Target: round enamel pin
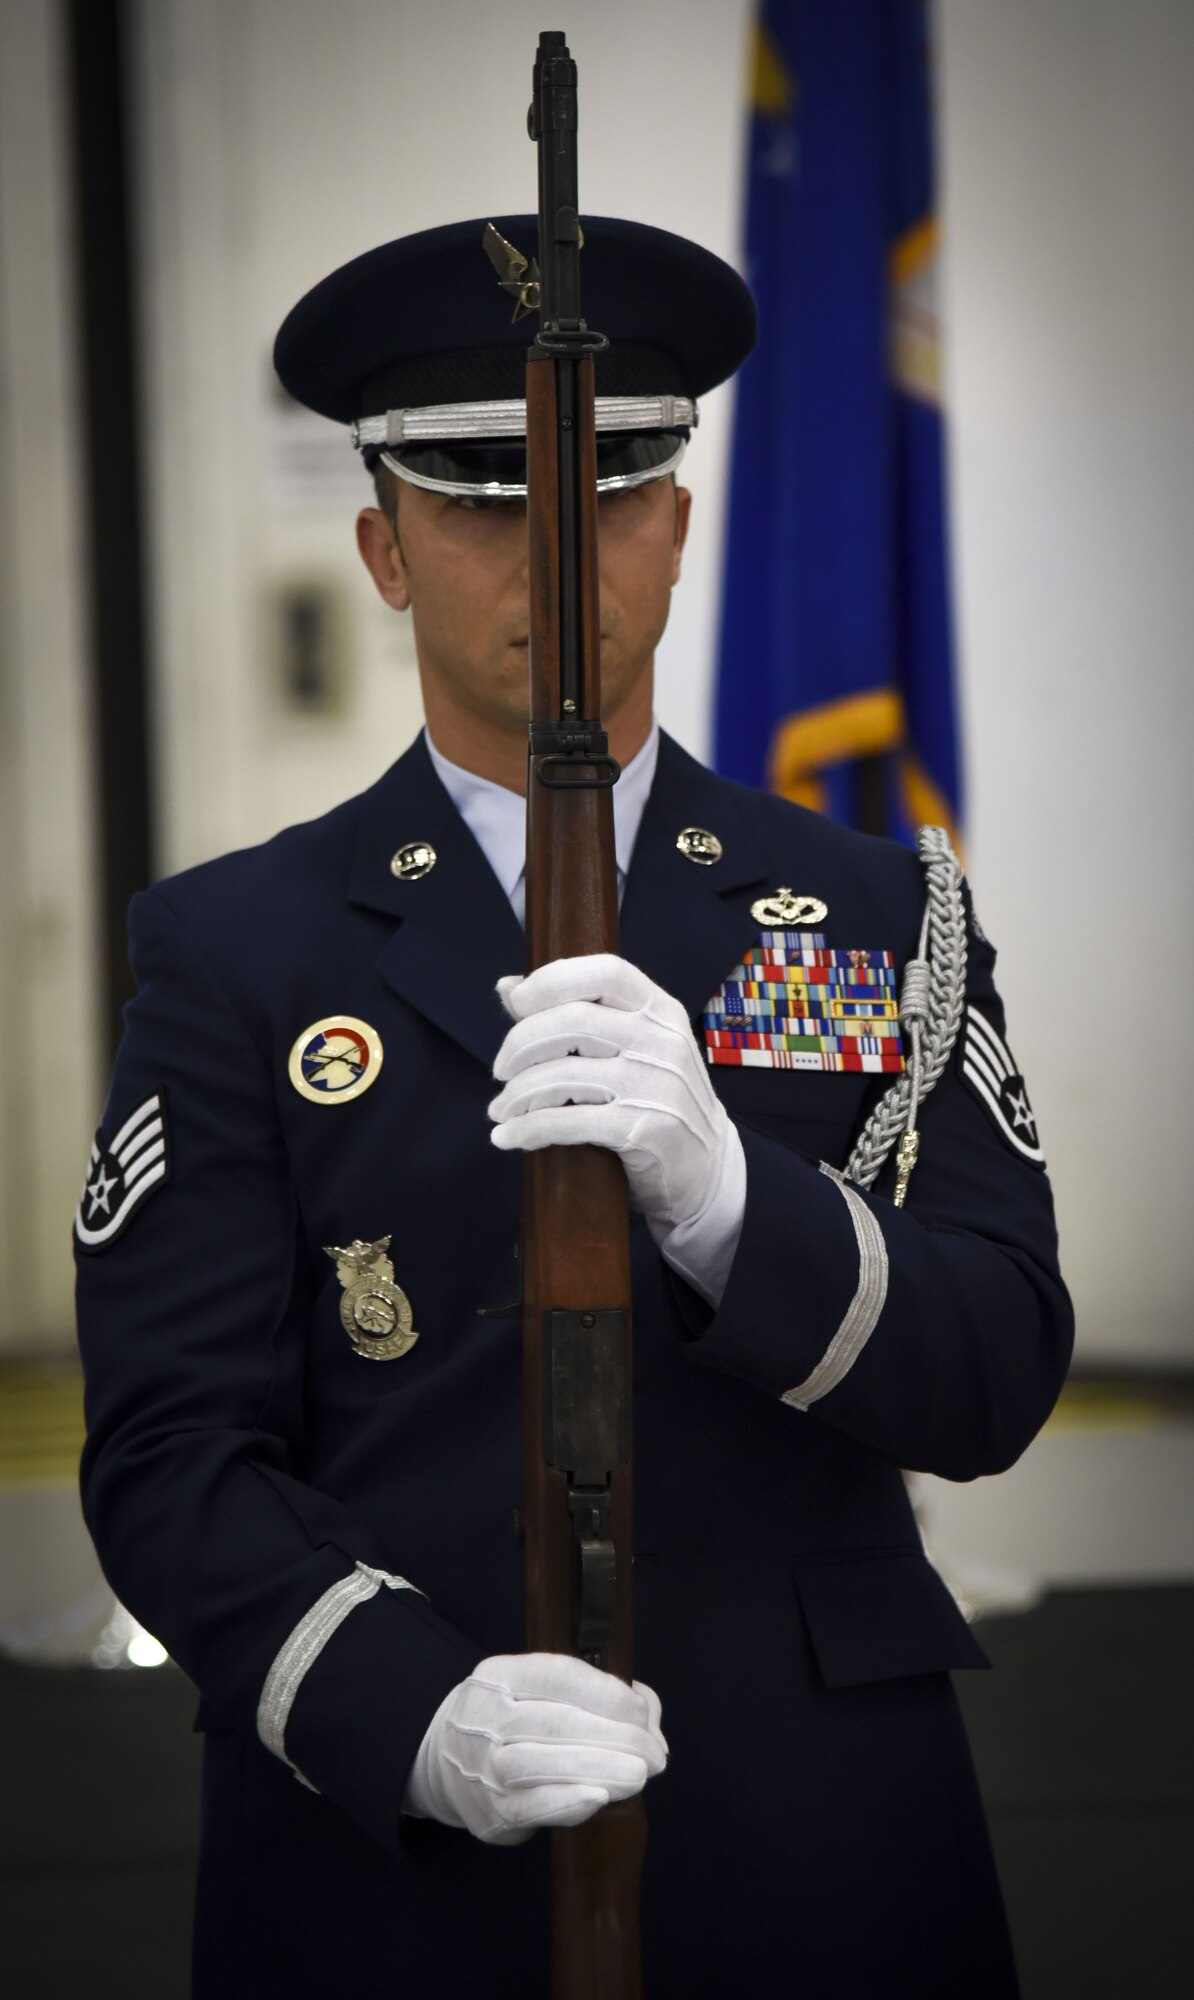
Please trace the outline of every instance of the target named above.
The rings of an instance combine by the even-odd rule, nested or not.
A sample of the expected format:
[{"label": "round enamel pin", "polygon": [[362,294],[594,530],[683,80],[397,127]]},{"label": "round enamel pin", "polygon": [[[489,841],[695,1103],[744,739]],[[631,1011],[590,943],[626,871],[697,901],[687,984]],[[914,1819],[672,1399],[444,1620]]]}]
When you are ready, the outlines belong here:
[{"label": "round enamel pin", "polygon": [[300,1095],[316,1103],[341,1103],[360,1096],[376,1079],[383,1061],[383,1048],[376,1030],[358,1018],[338,1015],[320,1020],[300,1033],[291,1050],[288,1067],[291,1082]]}]

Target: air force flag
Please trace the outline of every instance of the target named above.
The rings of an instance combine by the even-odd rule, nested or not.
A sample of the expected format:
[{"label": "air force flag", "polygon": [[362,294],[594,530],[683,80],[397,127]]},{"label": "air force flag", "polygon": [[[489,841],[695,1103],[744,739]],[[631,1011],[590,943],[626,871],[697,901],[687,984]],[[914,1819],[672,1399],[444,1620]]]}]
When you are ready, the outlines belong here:
[{"label": "air force flag", "polygon": [[949,567],[940,332],[936,300],[938,251],[927,0],[756,0],[745,269],[760,308],[759,342],[739,377],[731,474],[715,735],[715,768],[727,777],[771,789],[847,824],[912,841],[921,822],[945,825],[956,836],[962,810]]},{"label": "air force flag", "polygon": [[122,1234],[145,1199],[168,1178],[170,1165],[164,1100],[160,1091],[146,1098],[125,1121],[112,1139],[106,1142],[99,1131],[92,1145],[87,1173],[76,1216],[74,1234],[79,1250],[90,1253],[104,1249]]}]

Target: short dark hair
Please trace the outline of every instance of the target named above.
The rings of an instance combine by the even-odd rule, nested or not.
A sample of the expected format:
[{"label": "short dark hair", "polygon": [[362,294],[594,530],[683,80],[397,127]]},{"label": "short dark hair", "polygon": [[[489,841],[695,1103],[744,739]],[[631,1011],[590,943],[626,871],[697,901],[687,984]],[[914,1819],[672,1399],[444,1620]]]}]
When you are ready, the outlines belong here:
[{"label": "short dark hair", "polygon": [[384,512],[396,534],[397,531],[398,479],[379,457],[373,466],[372,477],[378,507]]}]

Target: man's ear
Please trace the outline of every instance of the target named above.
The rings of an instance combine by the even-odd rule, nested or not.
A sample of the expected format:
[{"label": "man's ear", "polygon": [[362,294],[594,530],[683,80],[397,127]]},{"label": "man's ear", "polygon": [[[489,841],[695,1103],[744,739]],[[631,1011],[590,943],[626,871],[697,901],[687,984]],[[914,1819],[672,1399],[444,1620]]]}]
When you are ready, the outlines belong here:
[{"label": "man's ear", "polygon": [[356,523],[356,535],[359,552],[380,596],[393,610],[404,611],[409,607],[411,600],[403,557],[392,523],[382,509],[372,507],[361,510]]},{"label": "man's ear", "polygon": [[682,557],[687,537],[689,526],[692,495],[690,490],[677,485],[675,490],[676,508],[673,567],[671,579],[673,586],[680,580]]}]

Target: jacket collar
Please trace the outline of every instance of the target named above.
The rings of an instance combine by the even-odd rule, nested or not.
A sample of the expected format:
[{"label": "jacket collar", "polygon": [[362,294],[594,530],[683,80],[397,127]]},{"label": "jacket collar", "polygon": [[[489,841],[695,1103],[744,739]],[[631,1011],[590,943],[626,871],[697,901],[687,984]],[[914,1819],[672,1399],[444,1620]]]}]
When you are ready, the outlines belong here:
[{"label": "jacket collar", "polygon": [[[349,901],[398,920],[376,960],[378,973],[397,993],[489,1068],[509,1025],[494,990],[499,976],[523,968],[526,941],[501,886],[437,775],[421,736],[363,799],[349,878]],[[717,778],[662,732],[655,780],[639,831],[624,896],[621,935],[623,954],[682,1002],[692,1018],[754,938],[745,889],[768,886],[766,860],[737,788]],[[422,880],[402,881],[391,872],[390,860],[401,846],[419,840],[435,848],[436,864]],[[690,825],[715,833],[723,845],[722,859],[708,867],[693,863],[676,847],[677,835]]]},{"label": "jacket collar", "polygon": [[[379,975],[406,1001],[490,1068],[508,1024],[495,990],[498,977],[523,967],[525,946],[522,930],[484,854],[436,774],[421,733],[412,746],[364,798],[350,874],[349,901],[398,919],[376,962]],[[400,880],[391,872],[391,859],[402,846],[426,841],[436,853],[435,866],[420,880]]]},{"label": "jacket collar", "polygon": [[[620,932],[622,953],[683,1003],[690,1018],[697,1018],[709,996],[755,938],[745,890],[767,888],[767,858],[746,809],[746,795],[693,759],[673,740],[663,734],[654,786],[642,822],[623,901]],[[691,861],[677,846],[678,835],[690,826],[714,833],[722,845],[721,859],[707,866]]]}]

